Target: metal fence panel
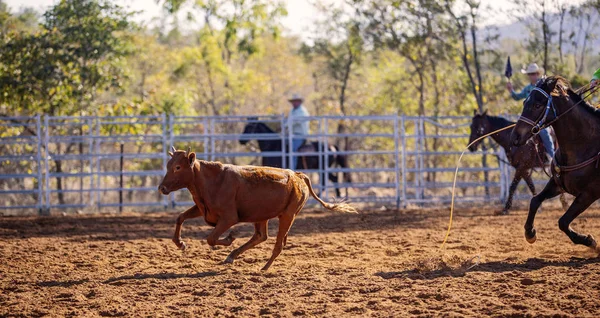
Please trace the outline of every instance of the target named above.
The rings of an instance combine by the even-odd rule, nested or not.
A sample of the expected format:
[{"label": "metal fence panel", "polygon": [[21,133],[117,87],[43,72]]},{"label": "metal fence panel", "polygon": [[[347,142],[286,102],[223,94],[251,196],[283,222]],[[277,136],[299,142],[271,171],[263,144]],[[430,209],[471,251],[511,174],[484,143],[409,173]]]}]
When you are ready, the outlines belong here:
[{"label": "metal fence panel", "polygon": [[[261,165],[265,160],[285,168],[290,167],[294,156],[316,158],[318,164],[311,168],[300,158],[300,170],[310,175],[315,188],[325,198],[330,198],[340,189],[349,201],[401,206],[445,203],[450,201],[452,180],[456,162],[468,141],[470,117],[456,116],[427,117],[405,116],[313,116],[301,118],[290,118],[283,115],[251,116],[161,116],[76,117],[62,116],[8,117],[0,118],[0,194],[3,202],[0,210],[15,213],[42,211],[84,210],[88,211],[133,209],[150,211],[194,204],[186,191],[179,191],[167,197],[157,193],[156,186],[166,171],[168,148],[186,149],[190,146],[199,159],[221,161],[225,163]],[[465,154],[457,183],[457,202],[498,202],[506,199],[513,169],[507,164],[505,153],[497,148]],[[285,151],[295,138],[317,141],[324,147],[300,152]],[[289,127],[300,121],[309,122],[310,132],[309,136],[294,136]],[[340,167],[334,154],[346,156],[349,167]],[[518,189],[517,198],[530,198],[525,187]],[[548,178],[537,172],[535,183],[543,183]],[[259,131],[252,125],[265,124],[268,129]],[[266,144],[278,146],[261,153]],[[483,156],[487,156],[488,167],[481,166]],[[350,175],[351,182],[342,177]],[[330,146],[338,146],[335,152]]]}]

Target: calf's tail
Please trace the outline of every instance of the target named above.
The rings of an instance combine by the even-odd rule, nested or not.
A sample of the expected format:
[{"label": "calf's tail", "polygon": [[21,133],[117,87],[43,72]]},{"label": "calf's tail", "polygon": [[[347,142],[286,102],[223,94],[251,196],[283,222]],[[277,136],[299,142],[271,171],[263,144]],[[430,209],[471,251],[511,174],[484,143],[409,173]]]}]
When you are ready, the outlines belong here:
[{"label": "calf's tail", "polygon": [[347,213],[357,213],[357,209],[348,204],[344,203],[338,203],[334,204],[325,202],[316,195],[311,184],[310,178],[306,175],[302,173],[297,173],[298,177],[302,178],[308,187],[310,193],[322,206],[328,210]]}]

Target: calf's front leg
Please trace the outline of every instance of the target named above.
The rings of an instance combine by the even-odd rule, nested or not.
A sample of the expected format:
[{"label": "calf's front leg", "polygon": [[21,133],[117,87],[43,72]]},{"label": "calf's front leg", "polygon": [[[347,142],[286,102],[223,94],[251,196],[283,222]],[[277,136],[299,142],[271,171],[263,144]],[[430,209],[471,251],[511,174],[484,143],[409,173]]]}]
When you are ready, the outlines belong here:
[{"label": "calf's front leg", "polygon": [[220,236],[226,231],[234,225],[238,223],[237,220],[229,220],[225,218],[220,218],[217,222],[215,227],[212,232],[208,235],[207,240],[208,245],[212,247],[216,245],[230,246],[235,239],[231,233],[224,239],[220,239]]},{"label": "calf's front leg", "polygon": [[191,208],[180,214],[177,219],[176,226],[173,238],[173,241],[180,250],[185,250],[186,244],[182,241],[181,236],[181,231],[182,225],[185,220],[202,216],[202,212],[196,205]]}]

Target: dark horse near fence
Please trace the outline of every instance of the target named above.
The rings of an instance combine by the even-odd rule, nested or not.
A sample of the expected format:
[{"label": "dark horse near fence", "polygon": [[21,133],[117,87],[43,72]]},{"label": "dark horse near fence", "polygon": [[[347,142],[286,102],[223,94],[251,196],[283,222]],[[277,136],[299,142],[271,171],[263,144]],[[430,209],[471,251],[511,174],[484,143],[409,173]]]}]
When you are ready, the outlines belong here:
[{"label": "dark horse near fence", "polygon": [[[243,135],[266,134],[278,134],[264,123],[258,121],[251,117],[244,129]],[[328,167],[332,167],[336,165],[342,168],[348,168],[347,156],[335,153],[339,151],[338,147],[333,145],[329,145]],[[307,169],[305,170],[319,169],[319,156],[315,155],[311,156],[298,156],[297,165],[294,170]],[[281,140],[260,140],[259,138],[258,143],[261,152],[281,152],[282,148],[282,144]],[[279,168],[283,167],[281,155],[272,157],[262,156],[262,165]],[[324,153],[324,146],[318,142],[309,142],[300,148],[299,152],[317,152],[319,148]],[[329,173],[328,177],[330,181],[336,184],[335,190],[337,198],[341,196],[339,188],[337,185],[338,181],[338,173]],[[344,182],[350,183],[351,179],[349,173],[342,173]],[[239,141],[243,146],[252,139],[243,137]],[[325,178],[324,173],[319,176],[322,187],[325,187]],[[286,154],[289,152],[286,138],[285,149]],[[321,159],[323,164],[325,164],[325,154]],[[348,195],[346,187],[346,197]]]},{"label": "dark horse near fence", "polygon": [[[492,135],[492,139],[502,147],[507,155],[508,161],[516,170],[510,186],[507,200],[501,214],[507,214],[512,205],[512,202],[515,191],[521,179],[524,179],[532,194],[536,196],[536,190],[531,175],[534,168],[539,168],[543,169],[548,162],[544,147],[539,136],[536,136],[535,143],[533,139],[519,147],[511,147],[510,137],[512,129],[508,129]],[[471,131],[469,144],[478,138],[494,131],[508,126],[515,123],[502,117],[487,115],[487,110],[480,114],[475,110],[471,125]],[[470,152],[476,151],[481,140],[469,147]],[[561,201],[566,209],[566,203],[561,195]]]},{"label": "dark horse near fence", "polygon": [[553,76],[539,82],[524,103],[521,116],[511,135],[511,141],[516,147],[524,144],[543,127],[552,126],[556,134],[559,146],[552,164],[552,176],[542,191],[531,199],[528,216],[525,225],[525,235],[528,242],[533,243],[536,239],[536,231],[533,225],[536,213],[542,202],[565,192],[575,195],[575,199],[566,212],[559,220],[558,227],[576,244],[581,244],[597,250],[597,243],[591,235],[585,235],[575,232],[570,226],[571,222],[595,201],[600,198],[600,170],[599,166],[600,152],[600,111],[586,103],[582,97],[571,89],[570,85],[563,77]]}]

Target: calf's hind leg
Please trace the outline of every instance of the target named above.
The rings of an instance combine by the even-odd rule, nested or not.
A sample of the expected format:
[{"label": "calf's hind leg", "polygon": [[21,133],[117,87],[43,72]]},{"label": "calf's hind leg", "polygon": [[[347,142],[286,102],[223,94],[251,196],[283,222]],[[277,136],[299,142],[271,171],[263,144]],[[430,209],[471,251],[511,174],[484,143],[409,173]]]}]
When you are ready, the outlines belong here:
[{"label": "calf's hind leg", "polygon": [[248,242],[247,242],[238,248],[232,251],[229,255],[225,260],[224,263],[233,263],[236,258],[244,252],[253,247],[267,240],[268,236],[268,220],[266,221],[254,223],[255,228],[255,232]]},{"label": "calf's hind leg", "polygon": [[228,221],[222,218],[217,223],[213,231],[209,234],[207,238],[207,242],[211,247],[217,245],[230,246],[235,239],[231,233],[226,239],[220,239],[220,236],[232,226],[238,222],[236,221]]},{"label": "calf's hind leg", "polygon": [[265,271],[269,269],[276,257],[280,254],[282,250],[284,245],[284,241],[287,241],[286,237],[287,237],[288,232],[292,225],[295,218],[296,213],[283,213],[279,218],[279,228],[275,246],[273,250],[272,255],[268,262],[262,269]]}]

